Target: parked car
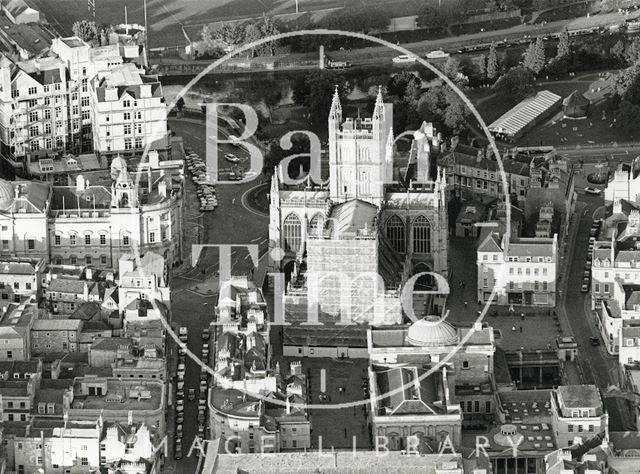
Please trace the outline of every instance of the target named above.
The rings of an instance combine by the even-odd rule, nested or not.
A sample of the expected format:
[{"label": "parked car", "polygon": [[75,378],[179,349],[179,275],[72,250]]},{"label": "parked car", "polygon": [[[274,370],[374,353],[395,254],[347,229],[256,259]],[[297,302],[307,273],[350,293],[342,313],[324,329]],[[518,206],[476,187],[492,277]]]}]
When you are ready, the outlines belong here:
[{"label": "parked car", "polygon": [[182,412],[178,412],[176,416],[176,423],[183,423],[184,421],[184,413]]},{"label": "parked car", "polygon": [[603,192],[600,189],[592,187],[585,187],[584,189],[585,193],[595,195],[599,195]]},{"label": "parked car", "polygon": [[177,373],[180,374],[180,373],[184,374],[186,370],[186,368],[185,364],[181,363],[179,363],[177,369]]},{"label": "parked car", "polygon": [[587,261],[585,264],[585,269],[590,270],[592,266],[592,262],[591,261]]},{"label": "parked car", "polygon": [[207,329],[203,329],[201,336],[201,339],[207,341],[209,340],[210,336],[209,330]]},{"label": "parked car", "polygon": [[203,437],[204,437],[205,430],[205,426],[203,424],[199,424],[198,429],[198,436]]},{"label": "parked car", "polygon": [[589,289],[589,285],[588,282],[583,282],[581,288],[581,292],[584,293],[588,293]]},{"label": "parked car", "polygon": [[176,436],[181,438],[183,435],[183,424],[177,424],[176,427]]},{"label": "parked car", "polygon": [[416,62],[416,57],[408,55],[403,54],[392,58],[392,62],[397,64],[406,63],[412,63]]},{"label": "parked car", "polygon": [[185,342],[187,341],[188,335],[188,331],[186,327],[180,327],[179,332],[179,337],[180,341]]},{"label": "parked car", "polygon": [[176,397],[177,399],[184,398],[184,390],[182,389],[178,389],[176,392]]},{"label": "parked car", "polygon": [[196,396],[196,392],[195,389],[189,389],[188,392],[188,397],[190,401],[191,401],[195,400]]},{"label": "parked car", "polygon": [[199,423],[204,423],[206,419],[206,416],[204,412],[199,412],[197,419]]},{"label": "parked car", "polygon": [[600,339],[597,337],[590,337],[589,339],[592,346],[599,346],[600,344]]},{"label": "parked car", "polygon": [[206,408],[206,399],[199,399],[198,403],[200,408]]},{"label": "parked car", "polygon": [[236,163],[240,162],[240,159],[236,156],[230,153],[227,153],[223,156],[225,156],[225,160],[226,160],[232,163]]},{"label": "parked car", "polygon": [[182,455],[182,447],[178,448],[176,444],[176,446],[174,450],[174,459],[177,460],[181,460],[183,456]]}]

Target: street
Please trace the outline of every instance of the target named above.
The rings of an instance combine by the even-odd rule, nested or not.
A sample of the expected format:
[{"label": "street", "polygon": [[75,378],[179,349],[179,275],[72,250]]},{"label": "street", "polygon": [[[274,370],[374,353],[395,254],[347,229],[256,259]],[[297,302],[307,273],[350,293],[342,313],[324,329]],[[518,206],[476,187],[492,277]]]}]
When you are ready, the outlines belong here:
[{"label": "street", "polygon": [[[196,235],[201,235],[203,244],[257,244],[262,254],[267,248],[268,218],[256,212],[247,212],[243,203],[243,195],[259,184],[259,178],[251,183],[216,185],[219,207],[213,212],[200,213],[194,185],[188,175],[185,185],[185,234],[188,242],[197,242]],[[188,330],[187,345],[190,351],[199,356],[202,348],[201,331],[213,322],[218,290],[219,253],[217,249],[204,248],[197,266],[192,268],[190,256],[186,256],[183,266],[173,274],[171,289],[172,322],[174,327],[185,326]],[[175,410],[172,406],[168,415],[170,421],[168,425],[170,455],[163,472],[192,474],[197,471],[198,459],[195,455],[196,449],[189,458],[189,451],[197,431],[198,400],[190,401],[185,397],[183,432],[183,460],[173,460],[173,434]],[[191,119],[170,120],[172,130],[184,138],[185,147],[191,147],[201,157],[205,157],[205,125],[203,120]],[[232,274],[246,274],[252,269],[252,263],[245,248],[232,249]],[[187,356],[184,390],[186,394],[190,388],[198,390],[200,379],[200,366]],[[168,366],[171,374],[175,375],[177,359],[177,345],[169,342]],[[229,145],[221,145],[220,153],[231,153],[244,158],[246,154],[243,149]],[[190,254],[189,247],[185,253]],[[202,214],[200,219],[194,218]]]}]

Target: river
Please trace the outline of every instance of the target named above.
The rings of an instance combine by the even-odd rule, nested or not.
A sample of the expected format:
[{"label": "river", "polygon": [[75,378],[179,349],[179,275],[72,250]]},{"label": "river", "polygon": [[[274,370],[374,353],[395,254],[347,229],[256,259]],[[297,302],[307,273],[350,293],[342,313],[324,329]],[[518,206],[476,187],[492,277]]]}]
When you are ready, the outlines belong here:
[{"label": "river", "polygon": [[[274,72],[243,74],[205,75],[184,94],[185,106],[197,108],[204,101],[220,101],[246,103],[257,109],[266,108],[267,101],[274,107],[293,105],[293,84],[310,73],[306,71],[283,71]],[[434,75],[428,70],[420,70],[420,66],[413,66],[403,68],[390,66],[373,69],[367,68],[355,68],[338,72],[349,84],[351,91],[346,100],[358,101],[375,94],[378,85],[386,85],[392,75],[403,70],[410,70],[422,79],[422,87],[426,88],[433,83]],[[187,76],[160,77],[163,87],[163,91],[167,104],[172,104],[192,78]]]}]

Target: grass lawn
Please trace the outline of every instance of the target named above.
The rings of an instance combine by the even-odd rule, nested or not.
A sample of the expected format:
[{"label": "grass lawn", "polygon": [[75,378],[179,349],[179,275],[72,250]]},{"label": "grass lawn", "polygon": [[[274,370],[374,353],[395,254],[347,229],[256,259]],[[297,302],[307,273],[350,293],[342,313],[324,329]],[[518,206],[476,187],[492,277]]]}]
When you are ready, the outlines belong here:
[{"label": "grass lawn", "polygon": [[[522,146],[541,144],[559,146],[564,146],[631,141],[634,137],[613,124],[611,114],[605,113],[606,106],[600,105],[591,108],[587,119],[581,120],[563,119],[561,112],[539,125],[519,139],[516,144]],[[494,93],[489,89],[476,89],[468,94],[487,124],[491,123],[516,104],[504,97]],[[585,92],[591,83],[598,78],[598,73],[580,75],[572,80],[541,80],[535,87],[535,91],[547,90],[560,95],[563,99],[576,90],[580,93]]]},{"label": "grass lawn", "polygon": [[[149,47],[182,46],[186,44],[183,28],[192,36],[198,36],[202,25],[227,20],[256,17],[266,13],[275,15],[295,13],[295,0],[147,0],[147,12],[150,29]],[[84,19],[92,19],[86,0],[31,0],[29,3],[44,14],[46,18],[61,35],[70,35],[73,22]],[[96,19],[98,23],[113,24],[124,23],[126,5],[129,23],[144,24],[143,0],[96,0]],[[298,0],[300,11],[313,11],[350,6],[351,2],[344,0]],[[415,2],[410,0],[395,0],[392,2],[401,11],[415,7]],[[388,6],[390,0],[372,0],[366,3],[370,6]]]}]

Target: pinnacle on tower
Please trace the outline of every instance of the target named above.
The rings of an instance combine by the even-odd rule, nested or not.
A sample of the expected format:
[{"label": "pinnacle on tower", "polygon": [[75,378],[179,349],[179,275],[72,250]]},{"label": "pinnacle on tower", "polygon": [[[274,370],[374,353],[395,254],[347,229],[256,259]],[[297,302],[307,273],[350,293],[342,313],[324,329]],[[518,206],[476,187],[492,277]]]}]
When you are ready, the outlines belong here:
[{"label": "pinnacle on tower", "polygon": [[338,90],[338,85],[336,84],[329,115],[329,119],[340,121],[342,120],[342,110]]},{"label": "pinnacle on tower", "polygon": [[373,119],[384,119],[384,104],[382,94],[382,86],[378,85],[378,91],[375,103],[373,115]]}]

